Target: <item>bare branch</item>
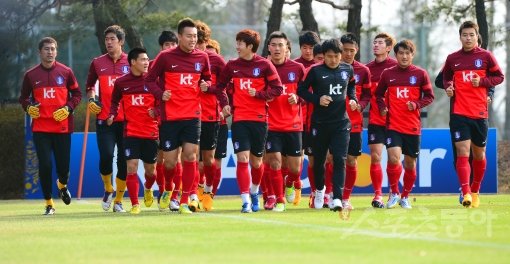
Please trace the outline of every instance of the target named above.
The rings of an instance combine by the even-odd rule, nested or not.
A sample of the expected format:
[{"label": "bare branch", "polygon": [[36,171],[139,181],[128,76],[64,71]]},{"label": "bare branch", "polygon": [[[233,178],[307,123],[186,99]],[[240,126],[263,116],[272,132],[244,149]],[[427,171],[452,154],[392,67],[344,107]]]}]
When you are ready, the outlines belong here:
[{"label": "bare branch", "polygon": [[293,5],[299,2],[299,0],[295,0],[290,2],[286,1],[285,0],[284,4]]},{"label": "bare branch", "polygon": [[315,0],[315,1],[326,4],[331,5],[333,8],[341,10],[348,10],[352,7],[349,5],[338,5],[333,2],[334,1],[328,0]]}]

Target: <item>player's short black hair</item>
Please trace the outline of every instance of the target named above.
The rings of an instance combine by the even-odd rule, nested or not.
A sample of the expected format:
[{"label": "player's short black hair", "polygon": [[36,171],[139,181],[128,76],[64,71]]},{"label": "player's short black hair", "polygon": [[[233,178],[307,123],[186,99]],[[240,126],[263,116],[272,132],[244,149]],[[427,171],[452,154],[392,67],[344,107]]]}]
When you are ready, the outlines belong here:
[{"label": "player's short black hair", "polygon": [[406,39],[399,41],[394,47],[394,52],[396,55],[400,47],[401,48],[405,50],[409,50],[410,52],[414,54],[416,50],[416,46],[415,45],[411,40]]},{"label": "player's short black hair", "polygon": [[313,55],[314,57],[318,55],[318,54],[322,54],[323,53],[322,50],[322,46],[319,42],[317,45],[316,43],[313,47]]},{"label": "player's short black hair", "polygon": [[356,36],[352,33],[346,33],[340,37],[340,42],[343,44],[352,44],[356,46],[357,47],[359,47],[359,42]]},{"label": "player's short black hair", "polygon": [[132,65],[131,61],[134,60],[138,59],[138,57],[140,54],[147,53],[146,49],[141,47],[136,47],[132,49],[131,49],[128,54],[128,61],[130,66]]},{"label": "player's short black hair", "polygon": [[196,28],[196,26],[194,22],[191,18],[185,18],[181,20],[179,20],[177,28],[178,34],[182,34],[184,29],[184,28],[189,27]]},{"label": "player's short black hair", "polygon": [[158,42],[160,46],[164,46],[162,45],[166,42],[171,42],[178,43],[178,41],[177,37],[173,31],[169,31],[165,30],[166,31],[162,31],[158,39]]},{"label": "player's short black hair", "polygon": [[316,44],[320,43],[320,39],[317,33],[312,31],[303,31],[299,37],[299,46],[301,47],[306,44],[313,46]]},{"label": "player's short black hair", "polygon": [[107,27],[104,32],[104,34],[105,38],[107,34],[110,33],[114,33],[119,41],[121,41],[125,39],[125,34],[126,36],[124,29],[118,25],[110,25],[112,26]]},{"label": "player's short black hair", "polygon": [[335,53],[340,53],[343,51],[343,47],[342,44],[339,39],[333,38],[334,39],[329,39],[324,41],[321,48],[322,48],[322,53],[324,54],[329,51],[331,50],[332,51]]},{"label": "player's short black hair", "polygon": [[53,43],[55,44],[55,48],[57,48],[58,47],[57,42],[54,38],[50,37],[45,37],[40,40],[38,46],[40,52],[42,48],[43,48],[46,43]]},{"label": "player's short black hair", "polygon": [[286,34],[283,32],[279,31],[275,31],[271,33],[268,38],[267,42],[268,46],[269,44],[273,38],[282,38],[286,40],[288,44],[289,41]]},{"label": "player's short black hair", "polygon": [[466,21],[462,23],[459,28],[459,36],[462,34],[462,30],[467,28],[471,28],[475,29],[477,36],[479,35],[479,28],[478,24],[472,21]]}]

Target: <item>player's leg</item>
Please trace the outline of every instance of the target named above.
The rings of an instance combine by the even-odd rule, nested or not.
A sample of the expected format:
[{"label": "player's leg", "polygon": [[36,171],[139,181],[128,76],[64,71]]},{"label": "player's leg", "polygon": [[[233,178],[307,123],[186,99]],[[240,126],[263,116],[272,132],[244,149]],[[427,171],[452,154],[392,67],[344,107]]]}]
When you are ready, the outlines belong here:
[{"label": "player's leg", "polygon": [[52,144],[50,135],[48,133],[34,132],[33,135],[34,143],[38,160],[39,178],[44,200],[45,198],[45,210],[44,215],[53,215],[55,212],[54,206],[55,208],[54,202],[52,198],[52,161],[51,157],[52,153],[51,148]]},{"label": "player's leg", "polygon": [[384,205],[382,197],[382,189],[383,173],[381,163],[385,139],[385,128],[381,126],[369,125],[368,128],[368,143],[370,151],[371,161],[370,170],[370,174],[373,190],[374,188],[374,197],[372,201],[372,207],[377,208],[384,208]]},{"label": "player's leg", "polygon": [[70,155],[71,147],[71,134],[51,134],[52,142],[52,147],[55,160],[56,170],[58,178],[57,182],[57,186],[59,191],[59,195],[64,203],[68,206],[71,202],[71,195],[68,189],[67,185],[69,178]]},{"label": "player's leg", "polygon": [[471,186],[472,198],[472,207],[476,208],[480,205],[479,193],[482,182],[485,174],[486,168],[486,148],[488,128],[488,123],[486,119],[482,120],[473,120],[472,133],[472,145],[471,143],[473,158],[472,164],[473,174],[473,181]]},{"label": "player's leg", "polygon": [[[99,123],[96,123],[96,132],[99,155],[99,170],[104,186],[104,193],[102,201],[102,206],[103,210],[108,211],[111,206],[114,192],[112,182],[113,162],[115,143],[115,136],[114,129],[106,124],[105,122]],[[118,204],[122,204],[122,199],[126,188],[125,179],[121,183],[116,178],[116,186],[117,190],[114,203]],[[115,204],[114,206],[114,212],[115,210]]]},{"label": "player's leg", "polygon": [[344,190],[345,181],[345,177],[346,159],[350,137],[349,130],[341,128],[343,127],[339,124],[333,127],[331,143],[330,144],[330,148],[333,158],[333,179],[332,177],[333,189],[332,206],[330,206],[330,210],[337,211],[342,210],[342,203],[341,201]]},{"label": "player's leg", "polygon": [[388,156],[387,171],[388,179],[390,187],[390,194],[389,199],[386,206],[388,208],[393,208],[399,203],[400,199],[399,180],[402,173],[401,155],[402,153],[402,139],[399,133],[391,130],[387,131],[387,145],[386,145]]}]

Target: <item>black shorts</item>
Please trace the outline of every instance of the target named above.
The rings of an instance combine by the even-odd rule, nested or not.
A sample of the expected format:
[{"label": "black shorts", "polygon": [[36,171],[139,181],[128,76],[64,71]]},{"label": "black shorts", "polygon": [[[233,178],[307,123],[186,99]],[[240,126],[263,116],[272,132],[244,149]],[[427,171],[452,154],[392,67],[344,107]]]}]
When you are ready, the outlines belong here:
[{"label": "black shorts", "polygon": [[420,135],[412,135],[400,133],[393,130],[389,130],[385,132],[387,136],[386,141],[386,148],[388,149],[392,147],[400,147],[403,154],[414,158],[418,157],[420,149],[420,142],[421,138]]},{"label": "black shorts", "polygon": [[212,150],[216,149],[217,145],[217,141],[219,128],[219,122],[202,122],[201,124],[200,141],[200,150]]},{"label": "black shorts", "polygon": [[310,132],[308,131],[307,133],[305,130],[302,134],[302,147],[304,151],[304,155],[305,154],[308,156],[313,156],[312,140],[312,136]]},{"label": "black shorts", "polygon": [[251,154],[257,157],[262,157],[267,136],[267,123],[252,121],[239,121],[232,124],[232,140],[234,151],[234,153],[250,150]]},{"label": "black shorts", "polygon": [[268,133],[266,145],[266,153],[273,153],[280,152],[284,156],[288,156],[297,157],[301,156],[302,144],[301,140],[302,140],[302,132],[281,132],[269,131]]},{"label": "black shorts", "polygon": [[228,126],[227,124],[223,124],[221,125],[220,125],[218,134],[217,145],[214,157],[216,158],[214,159],[221,159],[226,157],[227,148],[228,134]]},{"label": "black shorts", "polygon": [[348,155],[353,156],[360,156],[362,152],[362,140],[361,133],[359,132],[353,132],[355,133],[350,133],[350,139],[348,149]]},{"label": "black shorts", "polygon": [[488,119],[474,119],[454,114],[452,114],[450,118],[449,127],[450,125],[450,131],[452,142],[457,142],[467,140],[472,140],[473,144],[479,147],[485,147],[487,142],[488,128]]},{"label": "black shorts", "polygon": [[163,121],[160,128],[160,146],[163,151],[171,151],[176,149],[186,142],[187,143],[198,144],[200,137],[201,124],[199,119],[190,119],[192,120],[169,121]]},{"label": "black shorts", "polygon": [[386,140],[386,128],[385,126],[369,124],[368,127],[368,144],[385,144]]},{"label": "black shorts", "polygon": [[156,162],[157,157],[158,145],[158,141],[154,139],[145,139],[130,137],[124,137],[125,154],[126,160],[137,159],[141,159],[144,163],[153,164]]}]

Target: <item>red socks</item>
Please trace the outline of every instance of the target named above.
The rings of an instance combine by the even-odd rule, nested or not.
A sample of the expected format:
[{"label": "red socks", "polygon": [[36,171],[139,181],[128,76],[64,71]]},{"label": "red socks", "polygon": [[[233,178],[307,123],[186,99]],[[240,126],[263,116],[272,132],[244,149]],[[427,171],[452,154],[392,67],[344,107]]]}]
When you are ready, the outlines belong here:
[{"label": "red socks", "polygon": [[370,175],[372,183],[373,188],[375,193],[375,196],[382,196],[382,188],[383,174],[382,169],[380,163],[378,164],[371,164],[370,169]]},{"label": "red socks", "polygon": [[402,173],[402,168],[401,164],[392,164],[388,163],[387,166],[387,170],[388,178],[390,186],[391,193],[399,194],[400,193],[399,189],[399,185],[398,185],[401,173]]},{"label": "red socks", "polygon": [[309,182],[311,190],[311,192],[314,192],[316,189],[314,178],[314,175],[313,168],[309,167],[307,169]]},{"label": "red socks", "polygon": [[156,166],[156,182],[158,186],[159,192],[162,193],[165,189],[165,181],[164,168],[164,164],[162,163],[158,163]]},{"label": "red socks", "polygon": [[148,175],[146,172],[145,174],[145,180],[146,180],[144,185],[145,189],[151,189],[156,179],[156,175]]},{"label": "red socks", "polygon": [[191,190],[197,173],[196,172],[196,162],[192,161],[193,162],[187,161],[183,161],[182,164],[183,169],[182,178],[182,195],[180,200],[180,204],[187,204],[188,202],[189,195]]},{"label": "red socks", "polygon": [[167,191],[172,191],[173,187],[175,187],[176,186],[172,186],[173,180],[175,176],[176,172],[176,167],[172,168],[174,169],[170,169],[164,168],[164,190]]},{"label": "red socks", "polygon": [[283,179],[282,172],[283,171],[279,170],[270,169],[270,173],[272,188],[276,197],[277,203],[285,203],[285,201],[283,195]]},{"label": "red socks", "polygon": [[331,162],[327,162],[325,165],[325,193],[328,194],[332,192],[333,186],[332,182],[333,172],[333,165]]},{"label": "red socks", "polygon": [[238,161],[237,164],[236,173],[238,186],[241,194],[249,194],[250,188],[250,177],[248,167],[248,162],[242,162]]},{"label": "red socks", "polygon": [[471,192],[475,193],[479,192],[482,180],[483,180],[486,168],[486,159],[480,160],[473,159],[472,163],[473,167],[473,181],[471,187]]},{"label": "red socks", "polygon": [[213,186],[213,194],[216,195],[218,188],[219,185],[221,181],[221,175],[222,177],[221,170],[221,166],[217,168],[215,174],[214,173]]},{"label": "red socks", "polygon": [[346,165],[346,175],[344,188],[343,195],[342,199],[346,200],[349,199],[356,181],[357,175],[357,166],[352,166]]},{"label": "red socks", "polygon": [[403,182],[404,184],[403,191],[401,197],[402,198],[407,198],[413,187],[416,179],[416,169],[408,170],[410,169],[405,169],[404,172]]},{"label": "red socks", "polygon": [[208,186],[212,186],[213,184],[216,171],[216,166],[214,162],[211,166],[203,166],[203,170],[205,175],[205,184]]},{"label": "red socks", "polygon": [[254,185],[260,185],[264,171],[264,166],[263,162],[259,168],[257,168],[251,167],[251,171],[252,183]]},{"label": "red socks", "polygon": [[139,186],[139,182],[138,177],[136,173],[131,173],[133,174],[128,174],[126,178],[126,184],[129,195],[130,200],[132,205],[136,205],[140,203],[138,202]]},{"label": "red socks", "polygon": [[471,169],[469,163],[469,158],[467,157],[457,157],[456,168],[459,181],[462,191],[463,195],[465,195],[471,192],[469,184],[469,181]]}]

